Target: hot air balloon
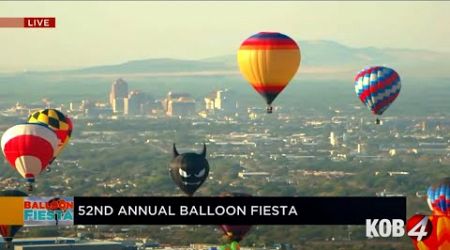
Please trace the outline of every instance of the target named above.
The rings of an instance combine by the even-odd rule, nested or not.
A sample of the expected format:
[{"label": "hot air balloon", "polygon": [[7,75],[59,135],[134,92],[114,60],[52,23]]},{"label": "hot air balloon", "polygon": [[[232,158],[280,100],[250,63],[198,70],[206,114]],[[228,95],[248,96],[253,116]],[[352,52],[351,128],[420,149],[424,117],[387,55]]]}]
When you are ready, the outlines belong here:
[{"label": "hot air balloon", "polygon": [[[17,232],[21,229],[22,225],[0,225],[0,234],[3,238],[4,239],[6,248],[9,248],[14,237]],[[6,190],[0,192],[0,198],[1,196],[12,197],[23,197],[27,196],[27,194],[21,191],[17,190]]]},{"label": "hot air balloon", "polygon": [[419,241],[412,239],[417,250],[445,250],[450,249],[450,177],[442,179],[428,188],[427,195],[427,203],[432,212],[432,215],[427,217],[431,223],[431,228],[427,231],[432,231],[428,238]]},{"label": "hot air balloon", "polygon": [[[362,103],[366,105],[373,114],[378,116],[382,115],[398,96],[401,88],[401,83],[400,78],[397,72],[391,68],[380,66],[373,67],[370,67],[363,70],[358,73],[355,78],[355,91]],[[378,117],[375,123],[380,124],[379,118]]]},{"label": "hot air balloon", "polygon": [[203,150],[200,154],[194,153],[185,153],[179,154],[176,148],[175,144],[173,144],[173,158],[170,164],[169,172],[173,180],[179,188],[189,196],[193,196],[197,189],[203,184],[207,177],[209,173],[209,164],[206,158],[206,144],[203,145]]},{"label": "hot air balloon", "polygon": [[[252,226],[250,225],[220,225],[220,227],[224,233],[227,238],[232,242],[240,242],[250,230]],[[226,192],[221,194],[222,197],[250,197],[251,195],[246,193],[236,192]]]},{"label": "hot air balloon", "polygon": [[301,58],[299,47],[293,39],[283,34],[275,32],[260,32],[250,37],[243,42],[240,47],[237,54],[237,59],[240,70],[243,76],[266,101],[267,105],[267,113],[272,113],[272,103],[275,99],[289,83],[296,73],[299,67]]},{"label": "hot air balloon", "polygon": [[442,179],[434,185],[430,186],[427,192],[427,200],[428,204],[434,215],[442,216],[450,216],[450,177]]},{"label": "hot air balloon", "polygon": [[[424,231],[430,233],[430,235],[424,238],[419,241],[415,238],[413,238],[413,244],[417,250],[446,250],[450,249],[450,217],[448,216],[431,215],[427,217],[431,223],[431,229],[429,228]],[[421,228],[417,229],[420,233]]]},{"label": "hot air balloon", "polygon": [[35,179],[48,165],[53,156],[58,144],[58,139],[55,133],[46,126],[38,124],[19,124],[8,129],[3,135],[1,139],[1,146],[5,157],[13,168],[17,170],[28,182],[28,190],[32,192],[32,184],[34,183]]},{"label": "hot air balloon", "polygon": [[44,124],[54,131],[58,138],[58,147],[54,152],[54,156],[49,164],[51,164],[54,160],[62,151],[68,143],[71,137],[72,132],[73,128],[73,124],[70,118],[59,111],[55,109],[42,109],[44,110],[37,111],[31,114],[28,118],[28,123],[37,123]]},{"label": "hot air balloon", "polygon": [[230,243],[231,250],[240,250],[240,246],[238,242],[236,241],[234,241]]},{"label": "hot air balloon", "polygon": [[234,241],[233,242],[229,244],[221,245],[219,248],[219,250],[240,250],[240,247],[238,242]]}]

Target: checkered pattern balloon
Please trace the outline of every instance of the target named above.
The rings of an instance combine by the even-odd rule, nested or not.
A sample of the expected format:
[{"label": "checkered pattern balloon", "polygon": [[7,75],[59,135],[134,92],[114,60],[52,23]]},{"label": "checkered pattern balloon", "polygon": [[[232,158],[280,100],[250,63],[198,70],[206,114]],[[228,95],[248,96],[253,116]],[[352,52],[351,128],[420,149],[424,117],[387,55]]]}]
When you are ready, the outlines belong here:
[{"label": "checkered pattern balloon", "polygon": [[55,151],[54,157],[58,156],[69,141],[72,133],[73,125],[71,119],[65,115],[61,112],[55,109],[43,109],[45,110],[40,110],[33,113],[28,117],[28,123],[36,123],[43,124],[47,126],[55,132],[57,136],[59,141],[58,143],[58,147]]}]

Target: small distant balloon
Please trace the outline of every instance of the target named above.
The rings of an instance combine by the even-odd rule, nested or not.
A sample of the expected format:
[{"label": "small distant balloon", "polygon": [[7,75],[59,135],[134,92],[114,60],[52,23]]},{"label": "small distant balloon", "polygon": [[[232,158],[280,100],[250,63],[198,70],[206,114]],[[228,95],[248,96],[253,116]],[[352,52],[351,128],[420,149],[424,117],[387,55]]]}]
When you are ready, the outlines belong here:
[{"label": "small distant balloon", "polygon": [[[399,95],[401,87],[400,75],[394,70],[390,68],[381,66],[376,66],[364,69],[357,74],[354,81],[355,91],[362,103],[375,115],[381,116],[395,100]],[[377,124],[381,123],[377,117]]]}]

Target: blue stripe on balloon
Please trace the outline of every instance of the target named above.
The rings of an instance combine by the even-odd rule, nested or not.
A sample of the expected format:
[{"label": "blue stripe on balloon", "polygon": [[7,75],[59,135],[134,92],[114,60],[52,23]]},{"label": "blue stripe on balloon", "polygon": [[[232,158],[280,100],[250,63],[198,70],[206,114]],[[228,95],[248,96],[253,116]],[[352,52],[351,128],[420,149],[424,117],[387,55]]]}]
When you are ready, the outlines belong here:
[{"label": "blue stripe on balloon", "polygon": [[[358,90],[357,95],[359,96],[365,90],[369,89],[370,87],[371,86],[376,85],[380,82],[390,77],[394,74],[394,70],[390,69],[391,68],[380,67],[380,68],[371,72],[371,74],[367,73],[359,78],[355,81],[355,85],[357,85],[360,80],[362,84],[362,88]],[[374,80],[370,80],[370,75],[372,74],[376,74],[377,76]],[[396,78],[392,84],[396,85],[399,81],[401,79],[397,78]],[[362,78],[366,78],[366,76],[369,80],[369,83],[365,83]],[[384,89],[379,89],[375,94],[381,93]],[[382,76],[378,76],[378,75],[381,71],[383,74]],[[373,95],[370,96],[373,97]]]},{"label": "blue stripe on balloon", "polygon": [[[370,96],[372,99],[377,97],[378,95],[383,93],[383,95],[386,91],[390,91],[395,82],[390,85],[388,85],[384,88],[376,90],[378,91],[372,92],[371,91]],[[378,83],[387,79],[391,76],[392,76],[393,72],[392,69],[390,73],[390,74],[383,75],[382,77],[378,78],[378,75],[377,78],[373,81],[371,81],[370,85],[373,86],[378,84]],[[380,71],[377,71],[377,75],[378,74]]]},{"label": "blue stripe on balloon", "polygon": [[[371,97],[378,97],[379,95],[383,95],[387,92],[392,91],[392,89],[398,87],[399,83],[400,83],[399,79],[397,80],[393,83],[392,84],[387,86],[383,89],[381,89],[373,93],[371,93]],[[400,91],[400,87],[399,89],[396,90],[399,91]]]},{"label": "blue stripe on balloon", "polygon": [[380,94],[384,92],[386,92],[386,90],[389,90],[398,85],[400,81],[400,79],[396,78],[398,79],[396,79],[391,83],[383,89],[379,89],[378,91],[374,92],[376,96],[377,95]]},{"label": "blue stripe on balloon", "polygon": [[267,33],[261,32],[263,33],[259,33],[252,36],[249,38],[268,38],[283,39],[287,39],[291,40],[292,39],[283,34],[279,33]]},{"label": "blue stripe on balloon", "polygon": [[[371,104],[370,110],[373,111],[376,107],[378,104],[395,95],[399,93],[400,91],[400,89],[398,89],[398,90],[383,98],[372,105]],[[393,103],[387,103],[387,104],[381,107],[377,113],[379,115],[380,115]],[[366,104],[367,106],[367,101]]]}]

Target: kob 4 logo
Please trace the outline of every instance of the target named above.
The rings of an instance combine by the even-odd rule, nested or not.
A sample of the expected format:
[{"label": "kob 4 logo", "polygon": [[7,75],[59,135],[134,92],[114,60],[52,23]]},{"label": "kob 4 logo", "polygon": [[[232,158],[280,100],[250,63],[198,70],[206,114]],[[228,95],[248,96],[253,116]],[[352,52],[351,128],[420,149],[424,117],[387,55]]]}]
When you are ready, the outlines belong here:
[{"label": "kob 4 logo", "polygon": [[[401,219],[395,219],[391,220],[385,219],[366,219],[366,237],[371,238],[376,238],[380,237],[384,238],[391,237],[401,237],[405,235],[405,222]],[[431,235],[432,229],[432,225],[427,216],[417,214],[413,216],[407,221],[406,228],[407,235],[411,238],[415,240],[420,241],[424,240]]]},{"label": "kob 4 logo", "polygon": [[406,227],[408,236],[413,239],[419,241],[425,240],[427,238],[431,235],[432,231],[432,224],[427,216],[417,214],[408,219]]}]

